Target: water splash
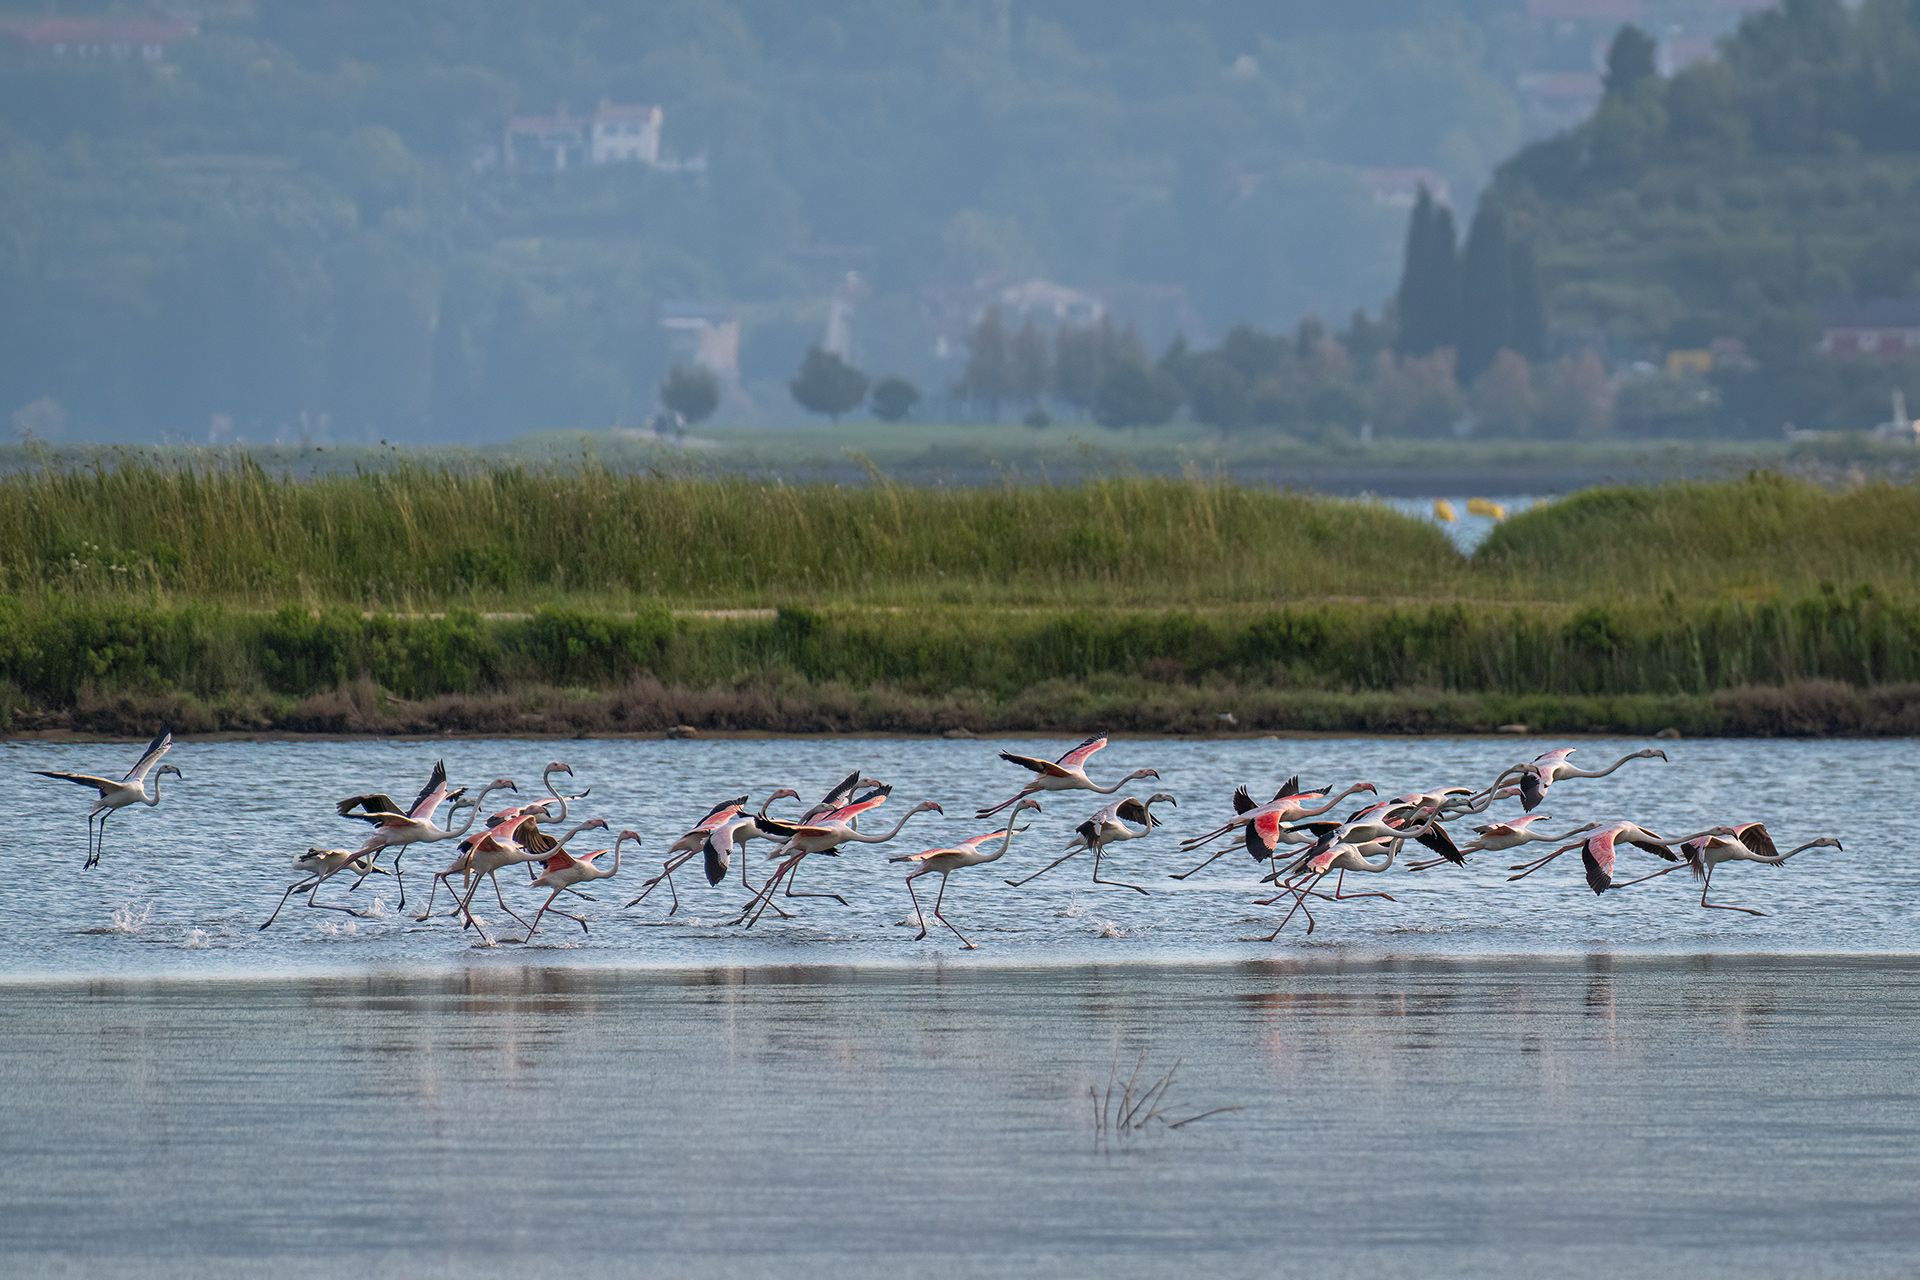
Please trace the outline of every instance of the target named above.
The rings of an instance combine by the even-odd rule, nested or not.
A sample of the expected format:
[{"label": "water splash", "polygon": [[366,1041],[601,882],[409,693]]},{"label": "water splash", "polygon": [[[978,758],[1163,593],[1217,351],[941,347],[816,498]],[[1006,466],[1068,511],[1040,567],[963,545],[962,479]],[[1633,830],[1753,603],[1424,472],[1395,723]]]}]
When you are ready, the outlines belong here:
[{"label": "water splash", "polygon": [[132,906],[128,904],[115,907],[110,914],[109,932],[129,935],[137,933],[144,927],[152,910],[152,903],[148,903],[136,915]]},{"label": "water splash", "polygon": [[362,918],[373,920],[381,920],[389,918],[385,905],[382,899],[376,896],[370,907],[359,913]]},{"label": "water splash", "polygon": [[1094,920],[1096,926],[1094,936],[1104,939],[1121,939],[1128,936],[1127,931],[1113,921],[1107,920]]},{"label": "water splash", "polygon": [[324,921],[319,923],[318,927],[321,934],[327,937],[355,937],[358,932],[357,923],[353,922],[337,923]]},{"label": "water splash", "polygon": [[185,949],[206,949],[209,945],[209,934],[205,931],[197,928],[189,930],[181,945]]},{"label": "water splash", "polygon": [[925,929],[927,925],[924,916],[918,911],[911,911],[906,918],[896,922],[896,926],[917,929]]}]

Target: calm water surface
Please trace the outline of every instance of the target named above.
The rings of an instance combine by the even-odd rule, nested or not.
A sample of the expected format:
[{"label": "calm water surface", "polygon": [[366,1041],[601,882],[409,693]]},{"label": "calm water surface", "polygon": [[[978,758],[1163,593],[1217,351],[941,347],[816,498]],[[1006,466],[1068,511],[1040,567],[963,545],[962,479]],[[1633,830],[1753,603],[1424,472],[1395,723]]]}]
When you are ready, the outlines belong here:
[{"label": "calm water surface", "polygon": [[[1848,849],[1720,873],[1715,896],[1773,913],[1702,912],[1684,874],[1595,899],[1574,861],[1508,886],[1502,856],[1446,873],[1365,878],[1398,898],[1325,904],[1314,936],[1243,942],[1273,927],[1243,853],[1178,884],[1178,838],[1217,823],[1235,782],[1376,780],[1384,793],[1478,779],[1557,742],[1327,739],[1115,742],[1092,768],[1098,780],[1151,764],[1182,803],[1156,837],[1117,847],[1109,871],[1154,893],[1089,885],[1083,859],[1016,891],[998,880],[1038,867],[1100,799],[1054,799],[1004,863],[955,875],[947,907],[982,950],[901,927],[909,903],[883,847],[810,862],[803,885],[845,893],[747,931],[719,927],[743,895],[682,876],[683,910],[620,909],[642,878],[633,860],[582,909],[593,931],[550,918],[536,947],[486,947],[445,919],[416,924],[381,881],[378,919],[294,908],[262,934],[294,851],[352,840],[330,801],[370,787],[411,795],[438,755],[460,783],[511,774],[529,788],[556,755],[595,789],[585,814],[646,832],[651,855],[717,797],[789,784],[812,796],[856,766],[896,784],[882,817],[929,796],[949,811],[910,822],[901,850],[951,842],[990,826],[964,816],[1020,783],[996,748],[1055,755],[1070,743],[897,740],[182,744],[165,804],[114,819],[100,869],[85,873],[77,792],[25,774],[32,767],[119,773],[138,748],[25,744],[0,751],[0,791],[11,813],[0,919],[0,1274],[11,1275],[1514,1275],[1911,1275],[1920,1264],[1915,820],[1896,802],[1911,772],[1909,742],[1682,742],[1603,781],[1555,784],[1555,825],[1626,816],[1674,834],[1759,816],[1783,844],[1838,833]],[[1235,1107],[1181,1129],[1098,1143],[1086,1092],[1146,1051],[1145,1079],[1179,1063],[1167,1118]],[[1589,740],[1580,755],[1603,764],[1643,743]],[[545,896],[502,876],[522,913]]]}]

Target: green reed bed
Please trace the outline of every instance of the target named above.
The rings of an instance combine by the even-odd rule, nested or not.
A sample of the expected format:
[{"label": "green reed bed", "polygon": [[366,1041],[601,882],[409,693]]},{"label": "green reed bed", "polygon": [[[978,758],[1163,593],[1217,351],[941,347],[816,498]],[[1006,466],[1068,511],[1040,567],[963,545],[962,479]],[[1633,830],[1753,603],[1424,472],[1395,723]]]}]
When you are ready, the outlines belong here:
[{"label": "green reed bed", "polygon": [[542,474],[518,468],[466,471],[418,469],[290,480],[245,464],[206,471],[135,465],[81,472],[44,472],[0,479],[0,590],[18,593],[47,588],[107,594],[141,591],[254,605],[350,603],[403,610],[462,603],[485,609],[524,609],[541,602],[588,597],[615,608],[639,599],[719,606],[843,603],[1138,604],[1447,589],[1464,573],[1464,562],[1435,528],[1382,507],[1195,480],[1123,479],[1059,488],[917,489],[883,483],[857,487],[625,476],[594,468]]}]

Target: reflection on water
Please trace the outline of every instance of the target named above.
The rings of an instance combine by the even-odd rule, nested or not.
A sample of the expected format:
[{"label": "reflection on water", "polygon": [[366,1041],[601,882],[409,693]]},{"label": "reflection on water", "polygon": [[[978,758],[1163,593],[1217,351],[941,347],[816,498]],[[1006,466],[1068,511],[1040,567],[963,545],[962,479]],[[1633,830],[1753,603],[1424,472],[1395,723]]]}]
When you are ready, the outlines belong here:
[{"label": "reflection on water", "polygon": [[[13,1275],[557,1274],[1080,1275],[1343,1273],[1374,1275],[1671,1274],[1718,1276],[1908,1274],[1920,1248],[1920,1093],[1913,1072],[1920,961],[1596,956],[1492,961],[1273,959],[1227,964],[894,969],[810,964],[673,971],[499,966],[422,976],[13,984],[0,994],[0,1271]],[[1087,1093],[1145,1050],[1155,1072],[1177,1060],[1177,1112],[1240,1107],[1176,1132],[1152,1131],[1122,1148],[1095,1143]]]},{"label": "reflection on water", "polygon": [[[1166,877],[1198,860],[1178,853],[1179,838],[1216,826],[1240,782],[1263,794],[1293,772],[1314,781],[1374,780],[1385,793],[1490,779],[1501,767],[1560,743],[1521,737],[1489,739],[1118,740],[1093,760],[1097,780],[1152,766],[1181,804],[1151,838],[1115,845],[1103,874],[1152,887],[1152,897],[1091,883],[1084,856],[1016,890],[1001,882],[1045,866],[1104,797],[1054,795],[1006,861],[954,874],[944,908],[982,950],[965,954],[944,930],[913,942],[903,872],[886,855],[950,843],[992,827],[965,815],[1009,796],[1027,775],[995,758],[1000,747],[1052,755],[1072,744],[1058,740],[948,741],[874,739],[516,742],[183,743],[173,751],[187,778],[158,810],[142,808],[113,824],[100,869],[83,872],[83,812],[72,787],[27,775],[27,768],[95,769],[125,753],[114,746],[15,744],[0,753],[0,781],[11,817],[0,864],[12,889],[0,903],[0,975],[256,974],[487,965],[757,965],[773,962],[928,964],[935,956],[969,964],[1258,958],[1273,955],[1378,954],[1920,952],[1920,860],[1898,854],[1914,847],[1920,816],[1885,800],[1905,788],[1910,742],[1708,741],[1665,743],[1673,763],[1635,762],[1605,780],[1557,783],[1548,797],[1555,828],[1624,817],[1673,834],[1724,821],[1765,819],[1783,847],[1829,833],[1844,838],[1846,852],[1814,851],[1779,869],[1730,863],[1714,879],[1719,900],[1769,910],[1767,918],[1698,909],[1698,886],[1679,874],[1596,899],[1572,855],[1521,884],[1506,883],[1508,856],[1478,855],[1469,867],[1369,879],[1399,899],[1314,904],[1320,925],[1309,939],[1297,919],[1273,946],[1242,941],[1272,931],[1282,912],[1255,907],[1257,867],[1238,848],[1186,882]],[[475,935],[444,918],[416,924],[386,879],[348,895],[339,881],[323,890],[330,900],[382,905],[371,919],[307,910],[295,899],[270,931],[256,930],[288,885],[295,853],[357,840],[364,828],[333,816],[333,800],[378,786],[409,793],[443,755],[456,782],[513,774],[529,786],[557,754],[594,793],[580,813],[644,832],[646,843],[582,910],[591,933],[563,920],[544,925],[534,950],[475,951]],[[705,884],[696,859],[678,877],[682,909],[669,919],[663,894],[623,911],[673,839],[719,797],[791,785],[814,797],[857,766],[896,785],[886,817],[925,797],[943,802],[948,815],[916,817],[896,844],[807,861],[804,886],[848,898],[785,900],[793,920],[767,915],[753,931],[723,927],[745,898],[736,878],[718,890]],[[451,856],[444,844],[407,854],[410,913],[424,903],[427,874]],[[499,876],[510,902],[526,916],[546,896],[512,868]],[[1578,759],[1609,763],[1642,740],[1587,740]],[[483,888],[475,900],[501,936],[518,935]],[[767,867],[760,843],[750,857],[757,883]],[[1864,812],[1876,814],[1872,833],[1852,829]]]}]

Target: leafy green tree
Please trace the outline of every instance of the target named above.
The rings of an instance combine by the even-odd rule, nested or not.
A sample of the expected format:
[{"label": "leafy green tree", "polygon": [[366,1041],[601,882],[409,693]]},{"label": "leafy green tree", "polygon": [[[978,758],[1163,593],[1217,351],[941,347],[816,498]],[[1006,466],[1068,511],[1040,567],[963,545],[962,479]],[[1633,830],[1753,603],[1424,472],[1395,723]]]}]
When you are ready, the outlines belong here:
[{"label": "leafy green tree", "polygon": [[1171,419],[1180,406],[1180,388],[1173,375],[1161,367],[1138,358],[1122,360],[1109,370],[1095,394],[1093,414],[1096,423],[1111,428],[1162,425]]},{"label": "leafy green tree", "polygon": [[1491,365],[1501,350],[1511,350],[1527,358],[1539,358],[1545,346],[1545,319],[1531,246],[1511,233],[1509,216],[1501,209],[1484,201],[1471,224],[1463,265],[1462,330],[1459,351],[1459,376],[1469,384]]},{"label": "leafy green tree", "polygon": [[1398,329],[1396,348],[1403,355],[1423,356],[1443,347],[1456,347],[1460,341],[1461,315],[1461,268],[1457,247],[1457,235],[1451,209],[1435,201],[1422,184],[1410,219],[1401,281],[1397,295]]},{"label": "leafy green tree", "polygon": [[678,413],[687,424],[695,424],[711,416],[720,404],[720,385],[717,375],[705,366],[677,364],[670,369],[668,376],[659,389],[660,402],[668,409]]},{"label": "leafy green tree", "polygon": [[828,415],[837,423],[840,416],[856,408],[865,400],[869,385],[867,376],[835,354],[817,345],[809,348],[797,376],[788,383],[793,399],[808,411]]},{"label": "leafy green tree", "polygon": [[870,406],[875,416],[883,421],[891,423],[905,420],[922,397],[915,385],[903,377],[894,375],[879,379],[873,387],[870,396]]}]

